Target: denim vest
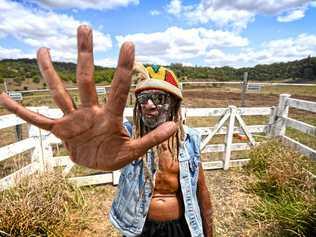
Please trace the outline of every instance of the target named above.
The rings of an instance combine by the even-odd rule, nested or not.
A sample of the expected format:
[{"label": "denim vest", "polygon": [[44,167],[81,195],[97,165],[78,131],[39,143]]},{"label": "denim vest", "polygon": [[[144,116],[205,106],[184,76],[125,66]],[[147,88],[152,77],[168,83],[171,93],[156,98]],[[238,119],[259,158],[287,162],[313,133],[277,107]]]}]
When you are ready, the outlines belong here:
[{"label": "denim vest", "polygon": [[[117,194],[112,204],[112,207],[109,216],[111,222],[124,236],[136,236],[141,234],[147,215],[152,197],[152,193],[150,181],[145,182],[145,178],[142,160],[136,160],[122,168]],[[185,211],[184,210],[185,217],[191,233],[192,237],[203,237],[203,230],[201,216],[196,194],[197,190],[197,183],[199,171],[200,155],[200,136],[198,132],[191,128],[185,127],[185,131],[186,135],[184,143],[180,144],[179,165],[180,172],[179,176]],[[147,164],[153,173],[155,172],[154,167],[153,154],[151,148],[147,153]],[[124,124],[127,129],[130,133],[130,124]]]}]

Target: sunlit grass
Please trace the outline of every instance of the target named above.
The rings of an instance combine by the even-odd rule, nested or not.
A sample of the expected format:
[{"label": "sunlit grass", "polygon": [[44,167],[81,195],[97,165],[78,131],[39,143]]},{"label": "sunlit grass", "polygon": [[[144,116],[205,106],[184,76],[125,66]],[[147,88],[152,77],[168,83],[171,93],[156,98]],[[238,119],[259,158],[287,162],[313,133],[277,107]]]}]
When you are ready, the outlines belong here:
[{"label": "sunlit grass", "polygon": [[246,213],[247,217],[251,220],[260,223],[265,227],[262,236],[278,236],[282,237],[299,236],[313,236],[316,232],[316,181],[308,171],[314,171],[316,167],[316,163],[300,155],[276,140],[272,140],[263,144],[252,150],[249,154],[250,161],[246,168],[247,173],[254,176],[254,180],[246,185],[248,192],[254,193],[260,197],[255,207]]},{"label": "sunlit grass", "polygon": [[0,192],[0,228],[1,232],[0,236],[10,236],[14,237],[27,236],[66,236],[70,233],[75,232],[77,233],[86,228],[89,222],[89,218],[85,214],[87,210],[87,204],[80,190],[67,182],[59,172],[47,172],[44,174],[39,174],[31,176],[21,181],[16,187]]}]

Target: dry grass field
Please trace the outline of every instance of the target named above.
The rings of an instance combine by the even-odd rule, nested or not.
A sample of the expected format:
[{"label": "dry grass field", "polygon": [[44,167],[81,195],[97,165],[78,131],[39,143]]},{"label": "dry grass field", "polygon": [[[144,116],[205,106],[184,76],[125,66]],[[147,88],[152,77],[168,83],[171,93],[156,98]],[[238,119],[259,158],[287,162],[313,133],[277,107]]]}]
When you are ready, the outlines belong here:
[{"label": "dry grass field", "polygon": [[[271,223],[250,218],[247,213],[251,212],[260,199],[255,193],[247,191],[247,185],[255,180],[253,176],[249,174],[242,169],[231,169],[227,171],[219,170],[206,172],[206,177],[214,208],[214,216],[216,236],[222,237],[243,236],[274,236],[268,234],[267,230],[271,227]],[[101,185],[97,186],[80,188],[85,203],[81,217],[79,212],[73,212],[77,219],[82,218],[82,224],[74,225],[72,229],[68,229],[63,232],[59,230],[59,234],[51,233],[50,236],[89,236],[93,237],[108,236],[120,236],[118,232],[113,228],[109,222],[107,217],[116,188],[111,185]],[[185,88],[184,95],[184,105],[187,107],[226,107],[230,105],[240,106],[240,89],[237,87],[226,87],[215,87]],[[271,87],[264,87],[261,93],[248,93],[246,96],[246,107],[254,107],[273,106],[278,104],[279,93],[287,93],[293,95],[290,97],[312,101],[316,101],[316,87],[309,87],[299,88],[291,86],[277,88]],[[20,167],[30,162],[26,154],[19,157],[4,162],[0,162],[0,175],[2,177]],[[31,106],[45,105],[54,106],[49,95],[46,92],[41,94],[25,96],[24,105]],[[316,126],[316,114],[297,110],[291,110],[289,116],[293,118],[301,120]],[[287,129],[287,134],[316,149],[316,141],[315,137],[303,135],[299,132],[292,129]],[[14,142],[14,129],[8,129],[0,130],[0,147],[7,144]],[[211,126],[215,124],[218,119],[206,119],[199,118],[186,120],[189,126]],[[268,117],[258,116],[245,118],[246,124],[263,124],[268,121]],[[76,166],[70,175],[71,176],[95,173],[99,171],[89,170]],[[203,160],[216,159],[220,158],[222,154],[214,154],[214,156],[203,156]],[[249,152],[238,153],[233,156],[245,158],[249,156]],[[211,143],[222,143],[223,137],[217,136]],[[67,154],[65,150],[61,147],[58,155],[62,155]],[[23,136],[26,136],[27,127],[23,126]],[[0,114],[8,113],[2,108],[0,108]],[[292,235],[295,236],[305,236],[303,235]],[[72,92],[75,97],[76,92]]]}]

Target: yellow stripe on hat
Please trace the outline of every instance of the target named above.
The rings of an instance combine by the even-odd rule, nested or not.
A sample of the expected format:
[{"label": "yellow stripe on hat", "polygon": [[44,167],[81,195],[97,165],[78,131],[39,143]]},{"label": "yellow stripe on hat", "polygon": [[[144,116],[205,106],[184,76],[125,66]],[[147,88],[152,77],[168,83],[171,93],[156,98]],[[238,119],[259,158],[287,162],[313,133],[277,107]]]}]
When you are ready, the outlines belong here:
[{"label": "yellow stripe on hat", "polygon": [[150,78],[154,78],[158,80],[165,80],[166,70],[166,68],[162,67],[161,66],[157,72],[153,71],[155,70],[150,66],[149,65],[146,69],[150,77]]}]

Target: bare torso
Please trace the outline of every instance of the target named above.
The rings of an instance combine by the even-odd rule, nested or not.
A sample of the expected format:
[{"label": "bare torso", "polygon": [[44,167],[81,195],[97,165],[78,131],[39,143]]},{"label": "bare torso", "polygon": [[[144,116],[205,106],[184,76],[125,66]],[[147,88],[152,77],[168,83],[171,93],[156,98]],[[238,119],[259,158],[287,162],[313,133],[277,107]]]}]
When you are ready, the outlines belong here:
[{"label": "bare torso", "polygon": [[183,204],[181,195],[180,191],[179,176],[179,165],[178,160],[173,160],[171,153],[168,149],[166,143],[163,143],[160,149],[162,149],[159,156],[159,170],[157,171],[154,192],[150,206],[148,215],[149,219],[160,221],[166,221],[170,220],[179,219],[183,214]]}]

